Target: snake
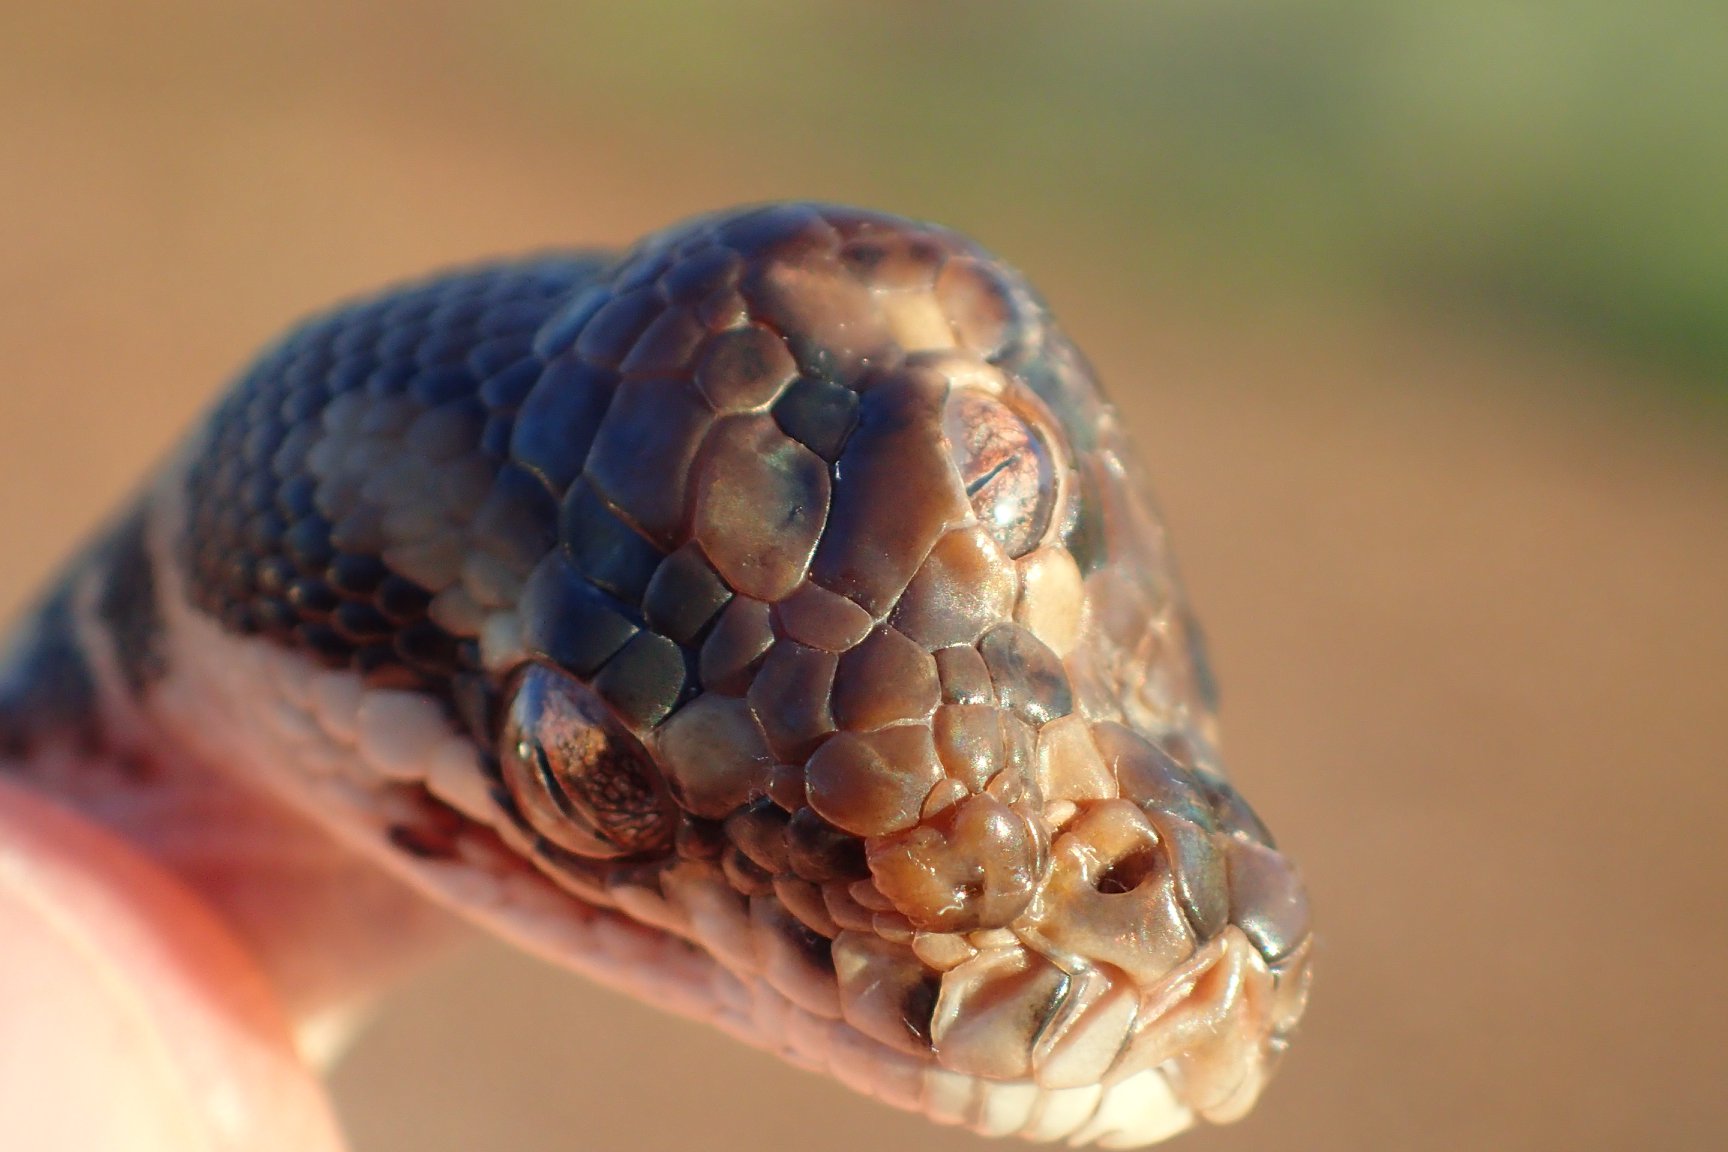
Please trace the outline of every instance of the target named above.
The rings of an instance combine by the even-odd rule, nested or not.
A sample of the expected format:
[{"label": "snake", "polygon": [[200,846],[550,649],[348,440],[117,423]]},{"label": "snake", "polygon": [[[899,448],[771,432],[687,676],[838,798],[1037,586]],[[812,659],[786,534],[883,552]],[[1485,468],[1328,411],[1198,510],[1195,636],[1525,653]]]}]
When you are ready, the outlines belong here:
[{"label": "snake", "polygon": [[186,879],[255,952],[309,1047],[436,943],[466,924],[897,1107],[986,1134],[1129,1148],[1247,1112],[1290,1043],[1308,998],[1313,940],[1302,879],[1224,770],[1205,646],[1138,459],[1093,370],[1025,279],[969,239],[939,226],[843,205],[785,202],[715,212],[661,230],[624,251],[569,249],[469,266],[364,296],[303,321],[259,355],[124,510],[95,534],[14,628],[0,671],[0,772],[117,830]]}]

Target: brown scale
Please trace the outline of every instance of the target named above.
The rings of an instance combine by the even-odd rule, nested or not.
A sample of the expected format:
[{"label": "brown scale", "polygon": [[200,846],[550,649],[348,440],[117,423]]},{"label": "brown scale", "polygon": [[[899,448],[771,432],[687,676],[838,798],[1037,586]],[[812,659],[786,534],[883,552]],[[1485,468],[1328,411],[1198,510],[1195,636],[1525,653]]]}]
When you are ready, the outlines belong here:
[{"label": "brown scale", "polygon": [[871,632],[874,622],[868,613],[851,601],[812,583],[806,582],[774,606],[774,619],[780,632],[789,638],[807,646],[837,653],[846,651],[858,644]]},{"label": "brown scale", "polygon": [[957,527],[938,539],[896,606],[891,619],[897,628],[931,650],[959,644],[973,645],[987,628],[1010,616],[1017,592],[1017,574],[992,536],[982,525]]},{"label": "brown scale", "polygon": [[690,474],[700,449],[716,418],[691,381],[672,377],[621,381],[595,436],[584,474],[613,506],[650,539],[669,547],[678,543],[686,521]]},{"label": "brown scale", "polygon": [[868,859],[877,886],[918,930],[961,932],[1009,926],[1029,905],[1044,867],[1039,836],[1026,817],[988,794],[968,798],[906,832],[871,842]]},{"label": "brown scale", "polygon": [[726,418],[710,434],[698,472],[697,494],[694,503],[694,537],[720,576],[736,592],[774,603],[799,586],[821,535],[830,502],[829,466],[819,456],[783,433],[768,415],[742,415]]},{"label": "brown scale", "polygon": [[748,704],[775,755],[784,762],[802,763],[835,729],[832,712],[833,686],[839,658],[835,654],[782,639],[771,646],[747,693]]},{"label": "brown scale", "polygon": [[696,384],[713,407],[723,413],[757,410],[771,404],[798,376],[797,366],[782,340],[771,330],[760,324],[748,324],[722,333],[709,341],[694,376]]},{"label": "brown scale", "polygon": [[889,611],[942,533],[970,516],[970,508],[959,477],[950,464],[940,422],[947,391],[946,382],[932,374],[906,373],[876,381],[862,393],[859,422],[836,465],[841,481],[834,489],[828,525],[812,563],[812,578],[819,584],[854,600],[878,619]]},{"label": "brown scale", "polygon": [[866,731],[905,721],[920,721],[930,716],[939,699],[940,687],[935,662],[931,655],[898,630],[882,626],[839,658],[831,706],[836,725],[843,730]]},{"label": "brown scale", "polygon": [[770,768],[773,762],[757,721],[746,700],[711,693],[699,697],[683,708],[658,732],[655,746],[672,793],[690,813],[719,819],[766,791]]},{"label": "brown scale", "polygon": [[945,704],[936,710],[933,721],[933,732],[939,757],[948,775],[975,792],[983,792],[1006,764],[1003,719],[997,707],[992,704]]},{"label": "brown scale", "polygon": [[921,724],[906,724],[863,733],[839,732],[821,744],[811,756],[806,767],[810,804],[819,814],[837,826],[860,836],[879,835],[908,828],[918,821],[925,797],[943,776],[929,728]]},{"label": "brown scale", "polygon": [[700,649],[698,669],[705,690],[730,695],[743,695],[753,682],[755,672],[774,642],[770,606],[764,602],[737,595],[729,601],[719,614],[713,627]]}]

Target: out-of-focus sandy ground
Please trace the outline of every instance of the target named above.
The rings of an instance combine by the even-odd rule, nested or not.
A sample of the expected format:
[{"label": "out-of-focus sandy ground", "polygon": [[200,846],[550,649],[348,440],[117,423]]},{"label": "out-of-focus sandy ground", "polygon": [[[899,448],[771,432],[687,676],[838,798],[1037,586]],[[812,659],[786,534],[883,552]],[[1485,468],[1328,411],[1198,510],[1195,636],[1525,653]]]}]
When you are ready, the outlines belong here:
[{"label": "out-of-focus sandy ground", "polygon": [[[1239,782],[1306,868],[1320,929],[1319,975],[1308,1026],[1262,1106],[1241,1125],[1184,1138],[1188,1149],[1716,1149],[1728,1145],[1728,990],[1728,465],[1722,432],[1654,399],[1640,370],[1506,331],[1489,337],[1443,320],[1287,308],[1237,313],[1177,298],[1100,299],[1083,261],[1040,234],[996,231],[985,242],[1026,259],[1126,410],[1159,485],[1224,680],[1227,747]],[[380,11],[117,5],[0,13],[0,605],[11,610],[168,444],[251,351],[291,316],[362,286],[480,253],[573,241],[621,241],[691,211],[788,193],[846,197],[843,175],[804,168],[775,139],[697,146],[611,130],[607,109],[552,122],[478,78],[446,23],[400,6]],[[334,1076],[335,1093],[359,1152],[811,1147],[846,1149],[982,1147],[517,956],[482,944],[404,988]]]}]

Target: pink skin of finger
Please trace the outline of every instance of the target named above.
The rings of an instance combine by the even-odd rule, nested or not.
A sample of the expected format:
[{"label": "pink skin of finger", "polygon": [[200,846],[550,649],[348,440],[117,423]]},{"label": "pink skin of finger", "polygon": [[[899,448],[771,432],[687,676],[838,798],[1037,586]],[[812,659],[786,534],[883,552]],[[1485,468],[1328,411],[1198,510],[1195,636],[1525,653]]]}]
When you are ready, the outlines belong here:
[{"label": "pink skin of finger", "polygon": [[53,1152],[101,1148],[118,1152],[227,1152],[336,1152],[343,1144],[318,1082],[295,1054],[287,1022],[263,973],[215,916],[161,868],[85,820],[15,787],[0,783],[0,1120],[7,1146]]}]

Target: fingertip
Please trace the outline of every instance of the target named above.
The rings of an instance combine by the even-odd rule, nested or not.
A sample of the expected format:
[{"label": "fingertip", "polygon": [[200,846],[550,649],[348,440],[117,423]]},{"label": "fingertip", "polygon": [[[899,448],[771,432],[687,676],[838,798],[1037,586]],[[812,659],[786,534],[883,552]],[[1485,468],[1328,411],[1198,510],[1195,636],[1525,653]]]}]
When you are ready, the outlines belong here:
[{"label": "fingertip", "polygon": [[105,831],[15,786],[0,785],[0,1028],[0,1123],[10,1145],[42,1151],[101,1148],[129,1152],[202,1148],[256,1152],[336,1152],[342,1144],[322,1089],[295,1054],[288,1026],[261,971],[218,919],[168,873]]}]

